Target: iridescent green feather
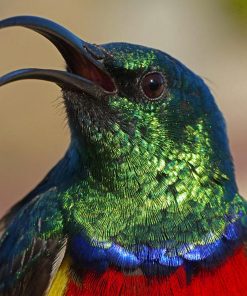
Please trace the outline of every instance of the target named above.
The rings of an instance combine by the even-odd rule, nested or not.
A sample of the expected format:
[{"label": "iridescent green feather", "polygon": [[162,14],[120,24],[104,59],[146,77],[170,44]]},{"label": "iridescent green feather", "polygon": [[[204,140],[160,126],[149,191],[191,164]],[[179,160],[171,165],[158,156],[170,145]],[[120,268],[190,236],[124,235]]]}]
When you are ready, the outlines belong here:
[{"label": "iridescent green feather", "polygon": [[[120,120],[112,123],[108,130],[93,126],[89,127],[91,133],[86,135],[88,144],[87,148],[90,161],[89,178],[74,186],[61,195],[69,220],[78,231],[82,231],[90,238],[99,241],[116,242],[126,247],[138,244],[146,244],[156,247],[167,245],[179,246],[186,243],[192,245],[201,245],[216,241],[222,236],[227,225],[235,220],[240,212],[246,213],[242,199],[237,194],[228,147],[225,141],[225,131],[222,117],[204,83],[186,68],[168,56],[164,57],[157,51],[138,48],[134,51],[132,47],[114,51],[114,44],[111,49],[116,60],[114,71],[144,71],[152,69],[163,71],[169,80],[175,72],[178,79],[174,82],[166,99],[155,102],[142,102],[126,96],[113,97],[109,99],[110,110],[121,113]],[[124,127],[132,124],[134,129]]]}]

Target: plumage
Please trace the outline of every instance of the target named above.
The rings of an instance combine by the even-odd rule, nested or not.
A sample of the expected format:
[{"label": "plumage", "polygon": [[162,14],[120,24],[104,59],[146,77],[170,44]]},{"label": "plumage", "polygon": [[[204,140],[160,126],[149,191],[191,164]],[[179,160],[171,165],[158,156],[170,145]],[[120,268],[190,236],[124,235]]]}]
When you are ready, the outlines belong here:
[{"label": "plumage", "polygon": [[[167,279],[156,277],[148,279],[140,275],[126,276],[120,271],[113,268],[100,275],[91,273],[85,274],[81,285],[72,280],[69,283],[66,296],[78,295],[82,296],[103,295],[109,296],[112,295],[160,295],[179,296],[183,295],[194,296],[222,295],[226,296],[239,295],[246,295],[246,284],[244,284],[247,270],[245,254],[243,249],[238,249],[233,257],[218,268],[209,271],[206,269],[202,269],[192,282],[188,284],[186,276],[185,270],[181,267]],[[241,268],[242,272],[241,274],[236,274],[236,268]]]},{"label": "plumage", "polygon": [[128,43],[111,43],[98,46],[87,43],[56,23],[38,17],[20,16],[0,21],[0,28],[12,26],[23,26],[38,32],[52,42],[65,59],[67,66],[67,71],[44,69],[24,69],[12,72],[0,78],[0,85],[22,79],[41,79],[56,83],[61,87],[71,135],[71,143],[64,157],[47,175],[35,189],[13,207],[1,221],[0,256],[0,296],[25,295],[35,296],[126,295],[197,295],[244,295],[247,288],[247,261],[245,250],[247,219],[247,202],[238,194],[224,120],[209,89],[201,78],[169,55],[158,50]]}]

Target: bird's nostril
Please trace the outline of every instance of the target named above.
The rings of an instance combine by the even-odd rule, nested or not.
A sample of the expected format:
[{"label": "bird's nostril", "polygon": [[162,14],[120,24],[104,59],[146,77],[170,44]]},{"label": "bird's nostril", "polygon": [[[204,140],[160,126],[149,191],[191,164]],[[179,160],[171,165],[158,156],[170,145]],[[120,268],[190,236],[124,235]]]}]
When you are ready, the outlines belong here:
[{"label": "bird's nostril", "polygon": [[106,56],[106,52],[99,46],[95,44],[92,44],[88,43],[84,45],[84,47],[87,51],[87,52],[91,54],[93,58],[95,58],[97,60],[103,60]]}]

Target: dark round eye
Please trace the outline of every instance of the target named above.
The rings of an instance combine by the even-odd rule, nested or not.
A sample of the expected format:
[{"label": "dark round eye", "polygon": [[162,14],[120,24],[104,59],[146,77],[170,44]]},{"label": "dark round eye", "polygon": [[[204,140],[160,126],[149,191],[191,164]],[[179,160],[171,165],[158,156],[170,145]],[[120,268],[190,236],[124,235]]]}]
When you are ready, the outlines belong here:
[{"label": "dark round eye", "polygon": [[140,83],[143,92],[148,99],[154,100],[160,97],[165,90],[167,85],[166,86],[166,81],[164,77],[161,73],[157,72],[152,72],[147,74],[142,78],[141,83],[141,85]]}]

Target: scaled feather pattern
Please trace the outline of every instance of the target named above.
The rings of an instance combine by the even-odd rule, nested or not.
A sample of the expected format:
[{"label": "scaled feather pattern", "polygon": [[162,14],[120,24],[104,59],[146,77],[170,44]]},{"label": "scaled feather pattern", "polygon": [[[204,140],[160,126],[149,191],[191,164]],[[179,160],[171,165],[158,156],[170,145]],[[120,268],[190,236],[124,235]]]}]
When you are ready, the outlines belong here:
[{"label": "scaled feather pattern", "polygon": [[35,296],[126,295],[202,296],[213,295],[244,295],[247,288],[247,260],[245,252],[247,220],[247,203],[239,194],[236,186],[233,163],[228,144],[224,119],[204,81],[181,63],[167,54],[155,49],[127,43],[111,43],[98,46],[85,42],[63,27],[49,20],[30,16],[21,16],[0,21],[0,28],[11,26],[24,26],[41,34],[54,44],[66,61],[67,70],[27,69],[12,72],[0,78],[0,86],[16,80],[31,78],[47,80],[55,83],[61,87],[71,136],[71,143],[63,159],[53,168],[39,185],[13,208],[1,221],[2,234],[0,240],[0,296],[25,295]]}]

